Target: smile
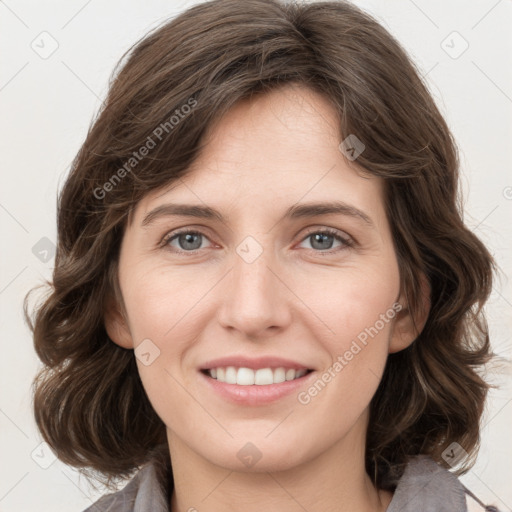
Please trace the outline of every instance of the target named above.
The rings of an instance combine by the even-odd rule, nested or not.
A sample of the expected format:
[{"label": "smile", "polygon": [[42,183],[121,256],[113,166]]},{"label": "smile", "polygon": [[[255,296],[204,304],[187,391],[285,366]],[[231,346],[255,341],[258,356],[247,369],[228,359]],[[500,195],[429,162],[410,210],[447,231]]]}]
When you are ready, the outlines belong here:
[{"label": "smile", "polygon": [[298,370],[291,368],[280,367],[274,368],[267,367],[255,370],[250,368],[229,366],[227,367],[220,367],[203,370],[206,375],[220,382],[245,386],[255,385],[262,386],[282,383],[286,381],[291,381],[300,378],[313,370],[302,369]]},{"label": "smile", "polygon": [[238,405],[249,406],[264,406],[285,398],[295,396],[315,378],[316,371],[302,368],[295,369],[282,367],[273,368],[269,367],[254,369],[233,366],[221,367],[217,366],[209,369],[202,369],[198,372],[201,377],[200,382],[205,385],[207,390],[222,399]]}]

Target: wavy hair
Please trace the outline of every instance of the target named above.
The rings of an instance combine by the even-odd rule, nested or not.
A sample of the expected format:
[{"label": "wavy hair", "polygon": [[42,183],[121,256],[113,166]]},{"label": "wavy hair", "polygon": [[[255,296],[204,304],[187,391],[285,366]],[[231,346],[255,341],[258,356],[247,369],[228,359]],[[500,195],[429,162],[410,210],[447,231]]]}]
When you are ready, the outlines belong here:
[{"label": "wavy hair", "polygon": [[[341,135],[355,134],[367,146],[356,162],[363,171],[384,179],[386,208],[400,270],[400,284],[414,313],[420,309],[420,274],[428,277],[431,308],[424,327],[410,347],[389,356],[379,388],[371,401],[366,450],[366,469],[378,488],[393,489],[409,457],[424,452],[446,467],[441,452],[456,440],[470,455],[456,472],[461,475],[471,467],[478,448],[481,416],[489,386],[479,372],[492,357],[483,307],[491,291],[495,263],[486,246],[464,225],[459,186],[459,160],[455,141],[415,65],[398,42],[376,20],[348,2],[285,3],[278,0],[211,0],[194,6],[148,33],[125,53],[112,73],[106,100],[97,113],[58,196],[58,239],[53,277],[46,296],[35,307],[31,318],[25,297],[25,314],[32,330],[35,349],[44,366],[33,381],[35,419],[42,436],[65,464],[97,472],[96,478],[124,478],[155,457],[168,457],[164,424],[152,408],[139,377],[133,351],[121,348],[109,339],[103,322],[107,302],[112,299],[123,305],[118,282],[119,243],[135,206],[147,193],[181,179],[200,152],[204,136],[237,101],[292,83],[306,86],[327,98],[337,115]],[[156,144],[142,157],[150,139]]]}]

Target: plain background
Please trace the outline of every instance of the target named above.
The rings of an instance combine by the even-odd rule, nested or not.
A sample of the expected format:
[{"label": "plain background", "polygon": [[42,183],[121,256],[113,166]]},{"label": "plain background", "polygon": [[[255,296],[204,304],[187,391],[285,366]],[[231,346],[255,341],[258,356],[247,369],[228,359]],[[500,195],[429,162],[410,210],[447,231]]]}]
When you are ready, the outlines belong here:
[{"label": "plain background", "polygon": [[[100,2],[96,0],[24,1],[8,0],[0,2],[1,31],[0,118],[2,150],[1,151],[0,221],[2,237],[0,288],[2,355],[0,359],[0,512],[82,511],[104,493],[101,488],[95,490],[73,469],[54,459],[35,428],[31,407],[31,382],[40,364],[33,348],[31,337],[22,317],[22,298],[30,288],[52,277],[52,247],[56,240],[56,195],[106,93],[110,74],[124,51],[150,29],[195,3],[158,0]],[[486,307],[493,346],[497,354],[512,358],[512,289],[506,277],[512,274],[512,158],[510,148],[512,141],[512,35],[512,0],[451,1],[397,0],[383,2],[357,0],[356,4],[373,14],[400,41],[420,68],[438,105],[453,132],[460,148],[466,224],[489,246],[503,272]],[[506,511],[512,511],[512,389],[510,375],[495,375],[494,382],[501,383],[501,389],[491,391],[483,422],[481,451],[474,469],[460,479],[486,503],[494,503]]]}]

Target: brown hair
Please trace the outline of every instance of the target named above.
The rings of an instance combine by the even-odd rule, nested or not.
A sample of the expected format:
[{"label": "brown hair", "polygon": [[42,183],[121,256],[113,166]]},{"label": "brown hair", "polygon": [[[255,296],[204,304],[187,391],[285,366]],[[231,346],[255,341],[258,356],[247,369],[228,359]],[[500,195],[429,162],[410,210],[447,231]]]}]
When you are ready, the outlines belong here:
[{"label": "brown hair", "polygon": [[[401,287],[413,312],[420,309],[420,275],[424,273],[431,287],[431,309],[425,326],[411,347],[389,356],[379,389],[371,401],[365,466],[378,487],[392,489],[410,455],[426,453],[442,464],[441,452],[455,440],[471,455],[457,473],[467,472],[479,443],[479,423],[489,386],[477,372],[492,358],[487,327],[482,307],[490,294],[494,265],[490,252],[463,223],[458,186],[459,161],[453,137],[415,67],[397,41],[371,17],[347,2],[283,3],[277,0],[215,0],[194,6],[151,32],[123,55],[128,57],[120,72],[115,68],[105,103],[93,122],[58,199],[58,243],[51,292],[36,308],[32,327],[36,352],[45,365],[34,381],[34,411],[38,429],[63,462],[81,468],[90,468],[109,478],[126,477],[157,454],[168,456],[164,424],[152,408],[139,378],[133,351],[121,348],[109,339],[102,319],[110,296],[122,303],[117,277],[119,246],[131,211],[148,192],[181,179],[199,153],[205,133],[238,101],[291,82],[306,86],[328,98],[339,117],[339,133],[356,135],[367,147],[356,161],[363,171],[384,179],[386,205],[400,270]],[[151,139],[155,144],[143,159],[134,156]]]}]

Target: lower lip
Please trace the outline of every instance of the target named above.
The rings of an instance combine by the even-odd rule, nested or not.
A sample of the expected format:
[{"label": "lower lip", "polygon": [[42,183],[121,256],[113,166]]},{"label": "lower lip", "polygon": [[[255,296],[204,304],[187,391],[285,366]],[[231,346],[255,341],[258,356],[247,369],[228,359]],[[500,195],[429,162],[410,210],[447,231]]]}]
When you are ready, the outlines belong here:
[{"label": "lower lip", "polygon": [[240,385],[221,382],[213,378],[206,375],[200,371],[201,378],[205,380],[207,385],[214,391],[224,398],[238,404],[247,405],[262,405],[271,403],[295,392],[296,393],[308,382],[315,372],[313,371],[297,379],[276,384],[264,385]]}]

